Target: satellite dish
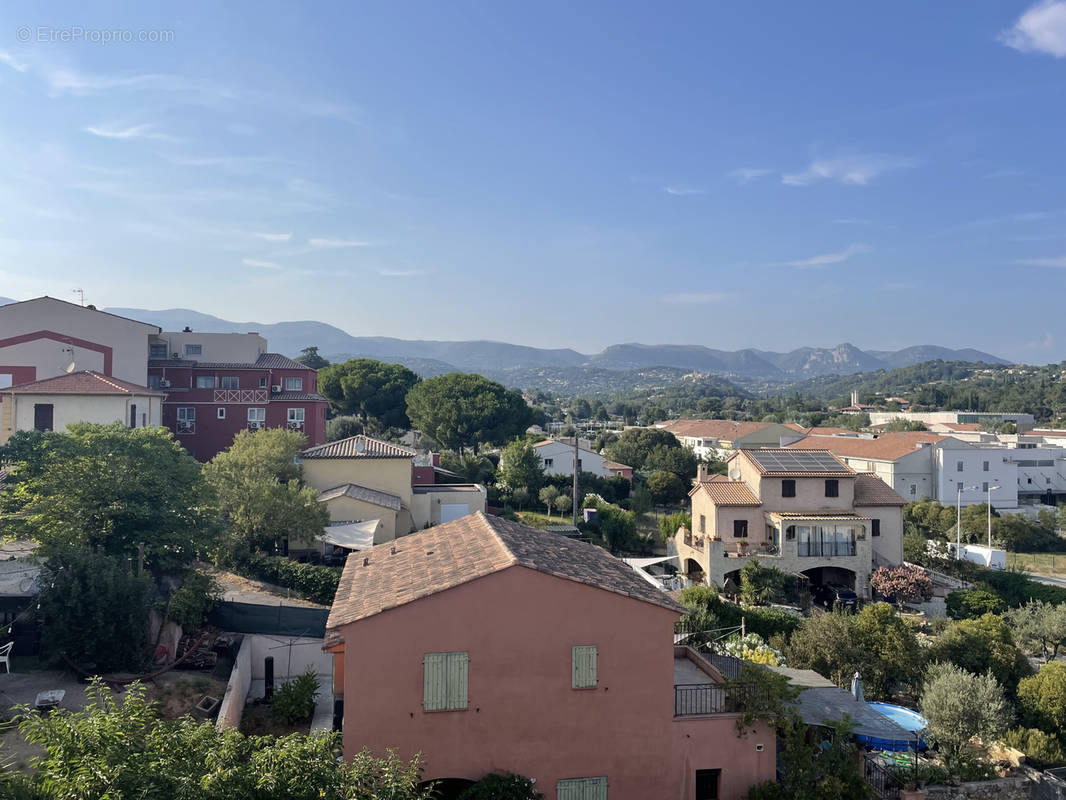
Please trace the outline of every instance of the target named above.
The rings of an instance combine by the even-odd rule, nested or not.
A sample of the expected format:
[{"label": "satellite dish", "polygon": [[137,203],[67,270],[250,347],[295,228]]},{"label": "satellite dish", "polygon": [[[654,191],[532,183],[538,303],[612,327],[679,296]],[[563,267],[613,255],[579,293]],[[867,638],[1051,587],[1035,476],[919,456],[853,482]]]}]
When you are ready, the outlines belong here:
[{"label": "satellite dish", "polygon": [[72,361],[65,369],[65,373],[69,374],[74,372],[76,368],[76,362]]},{"label": "satellite dish", "polygon": [[364,441],[360,440],[356,442],[355,447],[356,452],[360,453],[364,451],[365,447]]}]

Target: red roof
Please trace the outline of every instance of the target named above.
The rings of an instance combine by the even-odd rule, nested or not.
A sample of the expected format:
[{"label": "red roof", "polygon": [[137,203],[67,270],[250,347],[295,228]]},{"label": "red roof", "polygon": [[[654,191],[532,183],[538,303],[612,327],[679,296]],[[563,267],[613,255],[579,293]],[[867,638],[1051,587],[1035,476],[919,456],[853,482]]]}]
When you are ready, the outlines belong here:
[{"label": "red roof", "polygon": [[3,391],[9,394],[61,394],[84,395],[88,394],[109,395],[152,395],[164,397],[165,393],[153,391],[145,387],[93,371],[79,371],[73,373],[17,385]]},{"label": "red roof", "polygon": [[900,432],[884,434],[874,439],[838,436],[809,436],[797,442],[787,445],[787,449],[804,450],[828,450],[838,456],[866,459],[894,461],[912,453],[922,444],[932,445],[950,438],[946,436],[922,432]]}]

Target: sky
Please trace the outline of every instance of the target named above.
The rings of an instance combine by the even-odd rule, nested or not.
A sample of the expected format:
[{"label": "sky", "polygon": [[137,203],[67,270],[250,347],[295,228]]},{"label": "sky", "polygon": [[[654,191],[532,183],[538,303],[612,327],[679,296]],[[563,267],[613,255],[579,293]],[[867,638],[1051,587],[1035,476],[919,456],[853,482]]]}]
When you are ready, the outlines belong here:
[{"label": "sky", "polygon": [[321,320],[357,335],[494,340],[595,352],[609,344],[634,341],[780,350],[845,342],[877,350],[929,343],[983,350],[1032,364],[1066,360],[1066,1],[734,3],[206,2],[190,0],[163,10],[147,3],[5,3],[0,6],[0,296],[73,298],[77,287],[98,307],[189,308],[237,321]]}]

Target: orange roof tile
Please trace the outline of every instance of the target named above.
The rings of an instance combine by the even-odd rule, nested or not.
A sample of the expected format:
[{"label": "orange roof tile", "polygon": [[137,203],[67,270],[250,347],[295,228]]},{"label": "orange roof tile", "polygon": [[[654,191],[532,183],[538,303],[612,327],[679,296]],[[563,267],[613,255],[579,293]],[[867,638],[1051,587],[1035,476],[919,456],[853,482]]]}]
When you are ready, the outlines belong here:
[{"label": "orange roof tile", "polygon": [[708,480],[700,483],[694,488],[693,493],[700,489],[705,490],[715,505],[724,506],[761,506],[761,501],[743,481],[715,480]]},{"label": "orange roof tile", "polygon": [[705,438],[715,438],[733,441],[760,431],[772,426],[777,423],[709,419],[693,420],[680,419],[664,423],[660,423],[658,427],[669,431],[678,437],[685,436]]},{"label": "orange roof tile", "polygon": [[858,473],[854,485],[854,498],[853,505],[857,507],[866,506],[903,506],[906,500],[881,479],[872,473]]},{"label": "orange roof tile", "polygon": [[21,384],[3,390],[4,393],[21,394],[73,394],[77,395],[94,394],[128,395],[132,394],[165,396],[165,393],[153,391],[149,388],[89,370],[62,375],[33,382]]},{"label": "orange roof tile", "polygon": [[787,445],[785,449],[820,450],[828,450],[838,456],[894,461],[915,451],[919,444],[936,444],[951,437],[923,432],[899,432],[883,434],[874,439],[851,437],[823,436],[809,436],[797,442]]}]

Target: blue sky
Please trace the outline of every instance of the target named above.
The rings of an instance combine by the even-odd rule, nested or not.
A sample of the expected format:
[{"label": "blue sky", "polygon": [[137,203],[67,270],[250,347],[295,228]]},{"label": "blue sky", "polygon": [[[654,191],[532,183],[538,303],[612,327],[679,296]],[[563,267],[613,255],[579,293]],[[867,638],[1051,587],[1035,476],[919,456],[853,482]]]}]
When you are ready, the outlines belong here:
[{"label": "blue sky", "polygon": [[776,349],[840,343],[884,349],[922,343],[975,347],[1039,364],[1066,358],[1066,2],[966,2],[820,3],[184,3],[170,11],[117,2],[89,12],[74,3],[4,3],[0,19],[0,297],[72,296],[74,286],[99,306],[186,307],[236,320],[320,319],[355,334],[445,339],[486,338],[591,351],[622,341]]}]

